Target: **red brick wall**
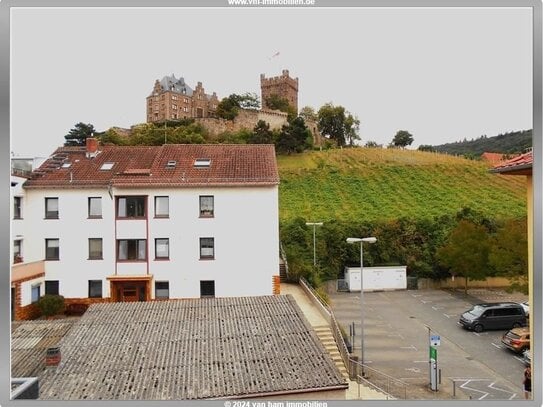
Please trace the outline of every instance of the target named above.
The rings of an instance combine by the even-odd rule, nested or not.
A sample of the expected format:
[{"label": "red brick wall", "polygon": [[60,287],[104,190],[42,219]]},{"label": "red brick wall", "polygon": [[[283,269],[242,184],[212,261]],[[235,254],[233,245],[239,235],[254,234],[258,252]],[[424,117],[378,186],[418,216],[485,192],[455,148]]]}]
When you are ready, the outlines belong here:
[{"label": "red brick wall", "polygon": [[273,277],[272,275],[273,293],[275,295],[279,295],[280,293],[280,276],[278,275],[274,275]]}]

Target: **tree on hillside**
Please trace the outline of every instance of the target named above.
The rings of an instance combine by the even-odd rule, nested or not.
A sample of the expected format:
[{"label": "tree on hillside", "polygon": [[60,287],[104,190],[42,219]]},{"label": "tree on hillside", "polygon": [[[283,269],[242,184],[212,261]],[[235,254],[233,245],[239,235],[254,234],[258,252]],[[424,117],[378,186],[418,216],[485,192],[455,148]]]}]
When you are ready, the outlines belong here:
[{"label": "tree on hillside", "polygon": [[335,141],[338,146],[344,146],[348,140],[350,145],[353,145],[355,140],[359,139],[358,131],[360,122],[357,117],[352,115],[342,106],[335,106],[331,103],[327,103],[320,108],[318,112],[318,128],[322,135]]},{"label": "tree on hillside", "polygon": [[404,148],[409,145],[411,145],[414,140],[413,136],[407,131],[405,130],[399,130],[394,137],[392,141],[392,145],[399,147]]},{"label": "tree on hillside", "polygon": [[87,124],[80,122],[75,124],[74,128],[70,129],[68,134],[64,136],[65,140],[64,146],[84,146],[86,143],[86,138],[92,137],[96,131],[92,124]]},{"label": "tree on hillside", "polygon": [[377,143],[378,142],[372,141],[367,141],[364,146],[367,148],[382,148],[382,145]]},{"label": "tree on hillside", "polygon": [[434,147],[431,145],[420,145],[418,148],[419,151],[434,152],[436,151]]},{"label": "tree on hillside", "polygon": [[290,123],[282,126],[282,129],[276,141],[276,148],[278,152],[283,153],[290,154],[294,152],[301,152],[308,148],[310,148],[312,144],[312,136],[310,131],[306,126],[303,118],[297,117]]},{"label": "tree on hillside", "polygon": [[441,247],[437,250],[436,256],[439,262],[444,266],[448,268],[453,276],[462,276],[466,279],[464,289],[467,296],[468,284],[468,280],[484,280],[487,275],[489,267],[489,259],[490,245],[488,231],[484,226],[478,225],[466,220],[461,220],[455,228],[450,234],[445,245]]},{"label": "tree on hillside", "polygon": [[254,126],[253,132],[251,136],[248,140],[248,143],[253,144],[273,144],[273,133],[270,129],[269,124],[262,120],[259,120],[255,127]]}]

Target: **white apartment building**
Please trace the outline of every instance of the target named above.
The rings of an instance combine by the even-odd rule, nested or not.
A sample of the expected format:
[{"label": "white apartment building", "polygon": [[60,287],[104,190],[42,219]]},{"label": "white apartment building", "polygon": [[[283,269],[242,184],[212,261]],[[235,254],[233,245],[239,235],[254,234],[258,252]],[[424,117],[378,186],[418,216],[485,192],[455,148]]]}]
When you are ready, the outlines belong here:
[{"label": "white apartment building", "polygon": [[277,290],[279,277],[278,175],[274,147],[270,145],[208,145],[118,146],[98,146],[96,139],[88,139],[86,147],[61,147],[23,185],[24,195],[19,203],[21,214],[17,227],[24,236],[23,263],[44,262],[45,275],[39,292],[63,295],[67,299],[76,299],[88,302],[109,300],[116,301],[146,301],[155,299],[271,295]]}]

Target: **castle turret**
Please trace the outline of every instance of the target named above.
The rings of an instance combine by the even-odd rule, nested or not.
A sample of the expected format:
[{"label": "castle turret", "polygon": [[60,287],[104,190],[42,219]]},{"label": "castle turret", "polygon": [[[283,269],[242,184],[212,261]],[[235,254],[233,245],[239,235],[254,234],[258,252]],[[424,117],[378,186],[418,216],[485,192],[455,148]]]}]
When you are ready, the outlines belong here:
[{"label": "castle turret", "polygon": [[282,72],[281,76],[266,78],[264,73],[260,75],[262,108],[265,109],[270,109],[266,101],[270,96],[275,95],[287,100],[290,105],[294,107],[295,111],[298,112],[298,78],[291,78],[288,70],[284,69]]}]

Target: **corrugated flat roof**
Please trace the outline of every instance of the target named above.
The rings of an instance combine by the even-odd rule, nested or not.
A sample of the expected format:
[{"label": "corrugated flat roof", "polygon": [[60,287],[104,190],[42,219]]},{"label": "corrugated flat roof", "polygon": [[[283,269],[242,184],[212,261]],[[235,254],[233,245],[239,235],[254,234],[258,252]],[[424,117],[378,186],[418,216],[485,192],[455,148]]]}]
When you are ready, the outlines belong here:
[{"label": "corrugated flat roof", "polygon": [[106,303],[92,305],[60,343],[62,361],[57,368],[49,368],[40,380],[40,399],[89,400],[165,400],[235,398],[268,395],[280,393],[343,389],[348,386],[293,298],[293,296],[271,296],[177,300],[131,303]]}]

